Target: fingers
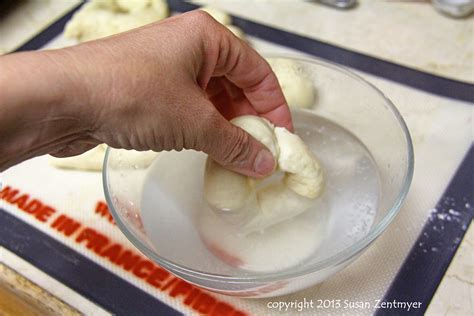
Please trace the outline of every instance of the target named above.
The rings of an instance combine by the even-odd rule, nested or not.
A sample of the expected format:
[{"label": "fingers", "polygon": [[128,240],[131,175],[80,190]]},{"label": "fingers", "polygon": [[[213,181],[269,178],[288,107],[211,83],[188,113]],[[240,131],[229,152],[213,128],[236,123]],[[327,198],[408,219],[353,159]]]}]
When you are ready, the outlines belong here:
[{"label": "fingers", "polygon": [[230,82],[224,77],[217,78],[213,78],[207,87],[212,87],[211,93],[207,93],[211,101],[219,112],[228,120],[230,120],[238,116],[247,115],[259,115],[251,105],[243,93],[241,89],[237,88],[234,84]]},{"label": "fingers", "polygon": [[[197,141],[198,147],[208,154],[213,159],[226,168],[242,174],[258,178],[268,175],[275,169],[275,161],[273,156],[269,150],[262,144],[256,140],[243,130],[233,125],[222,116],[215,110],[210,112],[207,119],[203,119],[201,128],[204,132]],[[210,105],[206,108],[213,107]]]},{"label": "fingers", "polygon": [[245,43],[230,35],[222,35],[227,37],[223,40],[220,48],[221,52],[217,65],[222,68],[225,76],[238,87],[241,88],[244,94],[252,106],[259,115],[269,120],[278,126],[284,127],[292,131],[293,129],[291,117],[289,109],[276,77],[268,63],[254,50]]}]

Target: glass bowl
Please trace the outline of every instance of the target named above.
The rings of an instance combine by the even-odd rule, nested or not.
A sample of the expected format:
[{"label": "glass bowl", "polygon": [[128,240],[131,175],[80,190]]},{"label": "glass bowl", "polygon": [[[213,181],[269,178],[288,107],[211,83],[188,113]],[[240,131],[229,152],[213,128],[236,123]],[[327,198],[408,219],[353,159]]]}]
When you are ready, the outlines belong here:
[{"label": "glass bowl", "polygon": [[[299,245],[288,238],[280,243],[286,247],[279,250],[280,244],[271,244],[273,239],[268,238],[262,243],[257,242],[255,248],[267,253],[248,266],[233,265],[230,259],[211,248],[203,237],[198,221],[207,207],[203,197],[202,177],[206,155],[194,151],[158,153],[150,166],[150,153],[134,153],[108,148],[104,161],[103,182],[106,199],[117,225],[130,241],[149,258],[178,277],[203,288],[223,294],[244,297],[269,297],[291,293],[311,286],[326,279],[346,266],[364,252],[387,227],[397,214],[410,186],[414,163],[412,143],[407,127],[394,105],[375,87],[349,70],[316,58],[304,58],[279,55],[270,58],[289,60],[297,65],[297,72],[312,81],[315,94],[312,110],[291,110],[296,131],[320,159],[326,178],[326,187],[319,204],[309,211],[291,220],[291,225],[302,225],[317,232],[317,243]],[[269,256],[276,265],[266,270],[257,265]],[[300,260],[292,263],[304,250],[307,254]],[[274,229],[286,229],[276,225]],[[140,160],[140,155],[147,156]]]}]

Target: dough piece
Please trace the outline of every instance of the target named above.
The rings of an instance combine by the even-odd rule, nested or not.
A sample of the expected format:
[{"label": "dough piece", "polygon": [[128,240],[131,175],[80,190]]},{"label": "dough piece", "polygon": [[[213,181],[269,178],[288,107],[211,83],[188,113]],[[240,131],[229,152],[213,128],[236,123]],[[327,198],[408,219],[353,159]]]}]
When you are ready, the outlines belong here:
[{"label": "dough piece", "polygon": [[[300,138],[283,128],[274,128],[272,124],[265,119],[255,116],[248,115],[234,118],[231,123],[242,128],[268,148],[278,163],[278,168],[286,173],[283,181],[259,189],[257,181],[228,170],[214,162],[209,157],[204,177],[204,188],[206,200],[211,207],[219,213],[232,214],[232,218],[244,218],[244,222],[239,223],[241,231],[246,234],[264,229],[298,215],[307,210],[311,204],[311,200],[319,196],[323,188],[323,174],[317,160]],[[239,213],[243,216],[235,216]]]},{"label": "dough piece", "polygon": [[[95,6],[93,7],[101,8],[114,11],[119,11],[120,9],[120,8],[117,4],[117,0],[93,0],[89,2]],[[82,10],[85,8],[83,7],[81,10]]]},{"label": "dough piece", "polygon": [[279,156],[279,145],[275,136],[274,131],[274,126],[267,120],[257,116],[251,115],[246,115],[238,117],[231,120],[231,123],[243,129],[266,147],[272,154],[275,158]]},{"label": "dough piece", "polygon": [[[233,222],[241,222],[247,217],[248,213],[244,208],[249,205],[255,205],[258,203],[254,188],[259,181],[224,168],[210,158],[206,162],[204,182],[204,195],[206,200],[213,209],[219,212],[226,212],[226,219]],[[232,123],[242,128],[268,148],[275,158],[278,156],[278,146],[276,138],[273,131],[273,126],[268,121],[255,116],[239,116],[231,121]],[[235,210],[241,210],[236,213]]]},{"label": "dough piece", "polygon": [[[229,265],[255,271],[279,271],[296,265],[311,257],[322,242],[327,219],[327,207],[325,199],[314,199],[322,193],[324,177],[318,161],[300,138],[283,128],[275,127],[265,119],[255,116],[248,115],[235,118],[231,122],[246,131],[270,150],[278,163],[278,168],[285,173],[284,179],[271,182],[273,175],[263,181],[254,179],[229,171],[208,158],[204,178],[204,188],[205,198],[212,209],[205,208],[199,213],[198,222],[200,235],[204,243],[213,254]],[[265,180],[272,183],[266,185]],[[313,211],[305,212],[313,207]]]},{"label": "dough piece", "polygon": [[258,215],[252,217],[246,214],[249,219],[241,230],[242,234],[247,235],[253,232],[258,232],[271,227],[274,225],[284,222],[306,211],[310,208],[313,200],[300,195],[289,189],[286,184],[280,182],[268,186],[260,190],[257,195],[258,199],[258,204],[260,208]]},{"label": "dough piece", "polygon": [[[256,180],[251,178],[234,172],[224,168],[212,160],[208,158],[206,165],[204,180],[204,192],[206,200],[212,208],[218,211],[234,212],[242,209],[248,205],[253,205],[257,202],[254,191]],[[273,131],[273,126],[268,121],[255,116],[246,115],[235,118],[231,121],[233,124],[242,128],[268,148],[274,157],[278,157],[278,146],[276,138]]]},{"label": "dough piece", "polygon": [[211,159],[206,160],[206,166],[204,182],[204,194],[206,199],[213,208],[217,210],[228,211],[239,210],[249,203],[253,188],[253,182],[248,177],[231,171],[221,167],[221,166]]},{"label": "dough piece", "polygon": [[86,4],[82,8],[71,20],[66,26],[64,35],[68,38],[75,39],[81,42],[97,39],[116,34],[154,22],[164,19],[169,15],[168,6],[164,0],[118,0],[100,1],[96,0]]},{"label": "dough piece", "polygon": [[304,143],[300,137],[290,132],[284,128],[276,127],[275,133],[280,149],[278,160],[279,167],[287,172],[284,181],[287,187],[291,188],[294,192],[302,196],[312,199],[318,197],[323,188],[323,176],[322,171],[316,158]]},{"label": "dough piece", "polygon": [[145,9],[149,3],[149,1],[139,0],[115,0],[116,6],[121,10],[125,12],[136,12]]},{"label": "dough piece", "polygon": [[119,149],[113,149],[114,155],[114,159],[110,161],[110,168],[125,169],[129,168],[138,169],[144,169],[151,165],[155,158],[157,157],[158,153],[153,151],[142,151]]},{"label": "dough piece", "polygon": [[296,62],[287,59],[273,58],[268,58],[267,60],[272,68],[279,82],[288,105],[292,108],[310,108],[313,106],[315,99],[315,92],[312,81],[303,73]]},{"label": "dough piece", "polygon": [[[83,170],[84,171],[101,171],[103,166],[107,146],[104,144],[100,144],[94,148],[80,155],[71,157],[62,158],[50,157],[50,164],[57,168]],[[128,167],[126,168],[145,169],[150,165],[156,157],[158,153],[151,151],[140,151],[119,149],[121,150],[115,150],[114,155],[115,160],[110,162],[110,168],[121,168]]]},{"label": "dough piece", "polygon": [[100,144],[94,148],[80,155],[71,157],[59,158],[53,157],[51,156],[49,161],[51,165],[58,168],[69,169],[73,169],[89,171],[101,171],[103,166],[104,158],[107,146],[104,144]]}]

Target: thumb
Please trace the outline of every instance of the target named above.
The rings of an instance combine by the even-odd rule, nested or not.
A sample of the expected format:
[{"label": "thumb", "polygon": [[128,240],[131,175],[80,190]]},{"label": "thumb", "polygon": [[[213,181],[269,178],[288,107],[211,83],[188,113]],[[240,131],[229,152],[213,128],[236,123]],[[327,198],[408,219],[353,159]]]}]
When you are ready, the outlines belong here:
[{"label": "thumb", "polygon": [[208,124],[207,133],[203,141],[206,142],[203,147],[205,152],[213,159],[224,167],[239,173],[249,176],[259,178],[269,175],[275,168],[275,160],[271,152],[263,145],[242,129],[233,125],[217,112],[213,119],[213,124]]}]

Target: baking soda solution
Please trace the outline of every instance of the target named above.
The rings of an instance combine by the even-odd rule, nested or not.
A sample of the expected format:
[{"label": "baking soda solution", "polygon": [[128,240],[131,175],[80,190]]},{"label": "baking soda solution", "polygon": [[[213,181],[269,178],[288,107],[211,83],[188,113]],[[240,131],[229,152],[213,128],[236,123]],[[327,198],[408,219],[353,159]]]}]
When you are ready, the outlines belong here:
[{"label": "baking soda solution", "polygon": [[239,226],[212,210],[205,201],[203,193],[203,179],[206,155],[195,151],[171,152],[160,153],[149,169],[142,191],[141,206],[141,217],[147,235],[159,255],[174,263],[202,272],[233,276],[241,276],[292,269],[326,259],[352,245],[368,233],[375,219],[379,195],[379,179],[377,167],[366,147],[350,132],[326,119],[302,112],[293,114],[296,132],[304,141],[319,160],[325,176],[325,186],[323,192],[304,213],[258,232],[243,235],[239,230]]}]

